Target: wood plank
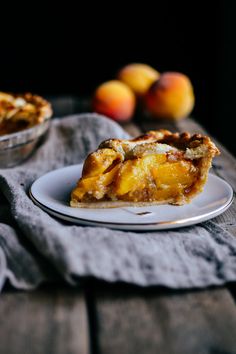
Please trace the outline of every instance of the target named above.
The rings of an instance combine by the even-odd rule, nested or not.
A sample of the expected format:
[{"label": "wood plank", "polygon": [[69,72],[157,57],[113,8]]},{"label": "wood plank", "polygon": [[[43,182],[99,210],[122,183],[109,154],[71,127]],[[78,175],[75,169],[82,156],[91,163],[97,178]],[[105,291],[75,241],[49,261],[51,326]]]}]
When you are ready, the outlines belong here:
[{"label": "wood plank", "polygon": [[91,111],[91,103],[89,98],[87,97],[81,97],[70,95],[64,95],[62,96],[48,96],[46,97],[50,102],[52,106],[53,110],[53,116],[56,117],[61,117],[73,114],[77,114]]},{"label": "wood plank", "polygon": [[143,133],[142,132],[140,128],[134,123],[132,122],[128,122],[130,123],[127,123],[122,126],[125,131],[129,134],[132,136],[130,137],[136,137]]},{"label": "wood plank", "polygon": [[22,353],[27,354],[48,353],[53,354],[68,353],[75,354],[89,354],[89,349],[88,328],[85,303],[83,298],[83,294],[77,290],[69,288],[57,289],[51,288],[28,293],[22,292],[5,292],[1,294],[0,301],[0,316],[1,320],[0,333],[0,353],[15,354]]},{"label": "wood plank", "polygon": [[113,287],[110,291],[97,290],[93,291],[96,301],[98,344],[98,352],[102,354],[126,354],[135,354],[140,353],[151,354],[158,353],[173,354],[206,353],[236,353],[236,310],[233,300],[228,291],[220,289],[186,292],[177,292],[153,290],[136,290],[126,292]]},{"label": "wood plank", "polygon": [[52,106],[54,117],[59,117],[67,115],[74,114],[75,110],[75,98],[72,96],[51,96],[47,97],[46,97],[50,102]]}]

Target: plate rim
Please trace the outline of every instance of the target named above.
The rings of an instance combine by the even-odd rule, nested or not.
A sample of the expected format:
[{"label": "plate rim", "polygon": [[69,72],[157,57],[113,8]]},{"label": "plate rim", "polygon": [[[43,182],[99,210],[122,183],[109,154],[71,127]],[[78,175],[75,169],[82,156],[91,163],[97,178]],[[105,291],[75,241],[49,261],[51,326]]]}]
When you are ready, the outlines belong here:
[{"label": "plate rim", "polygon": [[[83,164],[76,164],[74,165],[66,166],[46,173],[35,180],[30,187],[29,191],[29,195],[32,201],[42,209],[58,217],[68,221],[80,221],[85,224],[101,225],[105,225],[108,227],[116,226],[117,227],[137,227],[141,228],[146,226],[147,227],[169,226],[170,228],[178,225],[179,227],[183,226],[187,223],[186,227],[192,225],[208,220],[209,220],[219,215],[228,209],[233,202],[234,198],[234,192],[232,186],[228,182],[216,175],[209,173],[212,177],[224,182],[230,189],[231,194],[231,198],[227,202],[227,203],[210,212],[203,214],[199,216],[194,216],[186,218],[176,220],[166,221],[148,222],[144,223],[132,223],[112,222],[92,220],[82,218],[69,215],[51,208],[47,206],[42,203],[33,195],[32,188],[35,182],[46,175],[47,175],[59,170],[63,170],[63,169],[77,166],[81,166]],[[207,217],[206,220],[203,219]]]},{"label": "plate rim", "polygon": [[106,225],[111,227],[112,225],[117,226],[138,227],[140,228],[144,226],[168,226],[179,225],[183,227],[185,226],[189,226],[198,224],[197,219],[201,219],[199,223],[212,219],[210,217],[204,220],[204,218],[216,213],[212,218],[216,217],[222,213],[229,208],[232,203],[235,197],[232,195],[228,203],[214,211],[199,216],[188,218],[171,221],[163,221],[151,223],[143,223],[139,224],[135,223],[121,223],[101,221],[91,220],[81,218],[68,215],[55,210],[44,205],[35,198],[32,193],[30,188],[29,194],[32,201],[43,210],[48,212],[52,215],[59,217],[58,215],[62,216],[61,219],[68,221],[74,220],[81,221],[85,224],[92,225],[96,226],[97,224],[102,225]]}]

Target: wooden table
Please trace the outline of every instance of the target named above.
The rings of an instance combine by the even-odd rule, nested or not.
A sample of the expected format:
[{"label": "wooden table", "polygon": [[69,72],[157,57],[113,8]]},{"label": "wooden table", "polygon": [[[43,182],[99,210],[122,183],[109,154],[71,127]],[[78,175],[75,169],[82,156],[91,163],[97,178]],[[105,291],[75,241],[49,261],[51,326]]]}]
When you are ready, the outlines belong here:
[{"label": "wooden table", "polygon": [[[48,286],[44,286],[34,292],[21,292],[6,288],[0,296],[0,354],[36,354],[62,354],[73,353],[85,354],[89,353],[114,354],[137,354],[141,353],[150,354],[158,353],[169,354],[208,354],[231,354],[236,353],[236,285],[232,284],[223,287],[211,288],[201,290],[175,291],[158,287],[154,287],[146,289],[120,284],[113,285],[91,279],[82,279],[81,284],[77,289],[58,283]],[[123,127],[133,135],[137,135],[142,131],[164,127],[173,131],[205,132],[195,121],[190,119],[174,124],[161,124],[154,121],[136,119],[135,123],[129,123]],[[214,161],[213,172],[230,182],[236,191],[236,160],[226,151],[224,147],[217,143],[223,153]],[[75,99],[65,96],[62,100],[53,100],[56,112],[62,115],[82,111],[85,107]],[[236,236],[236,200],[229,210],[222,215],[216,218],[217,222]]]}]

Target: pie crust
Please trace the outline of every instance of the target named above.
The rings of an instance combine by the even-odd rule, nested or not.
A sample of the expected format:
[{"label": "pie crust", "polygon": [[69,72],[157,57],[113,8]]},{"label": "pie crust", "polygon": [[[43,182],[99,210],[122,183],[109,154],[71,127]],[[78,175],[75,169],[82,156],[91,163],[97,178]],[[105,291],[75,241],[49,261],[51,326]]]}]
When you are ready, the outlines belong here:
[{"label": "pie crust", "polygon": [[74,207],[97,208],[108,208],[124,206],[136,206],[168,204],[182,205],[189,202],[202,191],[207,179],[209,170],[214,156],[220,153],[218,149],[209,137],[199,134],[181,133],[172,133],[167,130],[148,131],[150,132],[131,140],[124,140],[112,139],[102,142],[96,151],[87,156],[83,166],[82,176],[78,182],[76,188],[72,191],[70,205]]},{"label": "pie crust", "polygon": [[38,95],[34,95],[30,93],[18,94],[12,94],[8,93],[0,92],[0,136],[2,135],[14,133],[18,131],[32,127],[43,122],[52,116],[52,111],[50,103]]}]

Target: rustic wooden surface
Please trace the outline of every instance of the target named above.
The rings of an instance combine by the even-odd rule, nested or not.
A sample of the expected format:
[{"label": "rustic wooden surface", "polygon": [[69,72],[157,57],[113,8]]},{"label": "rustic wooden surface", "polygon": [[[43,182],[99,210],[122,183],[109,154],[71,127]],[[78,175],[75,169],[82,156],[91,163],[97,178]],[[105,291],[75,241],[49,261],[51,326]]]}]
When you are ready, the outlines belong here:
[{"label": "rustic wooden surface", "polygon": [[50,287],[32,292],[3,292],[0,297],[0,354],[58,354],[73,353],[89,354],[89,336],[87,316],[85,301],[82,291],[63,287],[54,288]]},{"label": "rustic wooden surface", "polygon": [[[74,289],[60,285],[51,286],[29,293],[5,290],[0,297],[0,354],[31,353],[63,353],[136,354],[142,353],[187,354],[195,353],[236,354],[236,284],[230,284],[225,287],[201,290],[181,291],[173,291],[157,287],[146,289],[142,289],[125,285],[109,285],[99,281],[85,280],[80,288]],[[140,120],[136,119],[135,123],[128,123],[123,127],[132,135],[137,135],[141,132],[162,127],[175,131],[205,132],[203,128],[190,119],[174,124],[158,123],[152,120]],[[215,161],[212,172],[230,182],[236,192],[236,160],[218,143],[222,153]],[[76,102],[72,97],[62,100],[54,100],[57,115],[70,114],[83,110],[86,105]],[[217,222],[236,236],[236,201],[223,215],[216,218]],[[2,211],[6,218],[8,211]]]},{"label": "rustic wooden surface", "polygon": [[96,326],[98,353],[111,354],[127,353],[131,354],[140,353],[150,354],[159,353],[171,354],[196,353],[236,353],[236,310],[233,298],[226,289],[218,289],[180,292],[156,289],[148,290],[132,290],[116,289],[115,294],[113,288],[100,290],[95,290],[95,308],[97,319]]}]

